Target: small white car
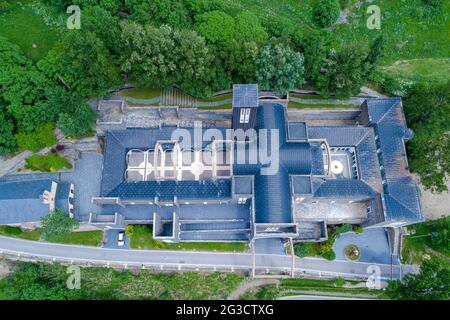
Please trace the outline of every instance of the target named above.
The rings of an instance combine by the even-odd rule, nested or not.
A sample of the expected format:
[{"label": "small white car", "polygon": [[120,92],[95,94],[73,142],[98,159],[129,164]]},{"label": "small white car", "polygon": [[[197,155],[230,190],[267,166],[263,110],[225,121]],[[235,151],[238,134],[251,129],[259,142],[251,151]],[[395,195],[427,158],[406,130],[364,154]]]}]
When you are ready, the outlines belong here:
[{"label": "small white car", "polygon": [[118,235],[118,245],[119,247],[124,246],[124,232],[119,232]]}]

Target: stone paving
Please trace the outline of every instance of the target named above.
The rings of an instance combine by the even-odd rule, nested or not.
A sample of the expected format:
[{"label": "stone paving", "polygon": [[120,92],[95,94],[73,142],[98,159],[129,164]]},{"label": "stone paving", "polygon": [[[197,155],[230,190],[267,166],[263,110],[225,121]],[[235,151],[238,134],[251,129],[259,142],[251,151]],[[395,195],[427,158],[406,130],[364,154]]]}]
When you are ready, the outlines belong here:
[{"label": "stone paving", "polygon": [[[357,245],[361,253],[359,262],[386,264],[391,264],[391,257],[389,244],[387,234],[384,228],[368,228],[370,229],[365,229],[363,233],[349,232],[342,235],[335,241],[333,249],[336,254],[336,260],[346,260],[344,253],[345,247],[351,244]],[[397,261],[393,261],[393,263],[398,264],[398,258]]]}]

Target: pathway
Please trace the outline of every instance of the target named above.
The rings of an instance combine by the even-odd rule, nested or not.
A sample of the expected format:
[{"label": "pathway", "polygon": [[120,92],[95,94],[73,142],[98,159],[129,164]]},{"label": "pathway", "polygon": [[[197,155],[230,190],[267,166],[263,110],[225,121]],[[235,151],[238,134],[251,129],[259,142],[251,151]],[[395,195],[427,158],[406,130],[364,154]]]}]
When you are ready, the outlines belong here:
[{"label": "pathway", "polygon": [[228,300],[235,300],[239,299],[239,297],[246,293],[248,290],[253,289],[257,287],[268,285],[275,285],[279,286],[280,280],[276,279],[255,279],[257,280],[252,280],[244,283],[239,286],[235,291],[231,292],[228,298]]}]

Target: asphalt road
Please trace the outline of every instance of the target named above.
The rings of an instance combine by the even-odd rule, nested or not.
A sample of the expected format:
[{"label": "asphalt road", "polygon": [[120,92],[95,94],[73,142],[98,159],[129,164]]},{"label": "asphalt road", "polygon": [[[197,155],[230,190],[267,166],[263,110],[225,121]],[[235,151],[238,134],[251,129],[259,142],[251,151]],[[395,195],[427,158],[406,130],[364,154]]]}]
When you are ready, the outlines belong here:
[{"label": "asphalt road", "polygon": [[[123,250],[58,244],[38,242],[4,237],[0,236],[0,253],[19,255],[24,258],[29,257],[40,260],[52,260],[62,262],[71,262],[75,264],[82,264],[89,263],[109,266],[126,265],[125,267],[140,266],[164,269],[179,270],[210,270],[225,271],[250,270],[252,265],[251,254],[247,253],[204,252],[149,250]],[[329,261],[313,258],[296,258],[296,272],[326,276],[368,276],[367,268],[374,264],[343,261]],[[263,272],[290,271],[291,257],[278,255],[257,255],[256,260],[257,270]],[[398,277],[401,267],[403,273],[418,271],[414,266],[392,266],[393,276]],[[382,280],[391,279],[391,265],[379,264]]]}]

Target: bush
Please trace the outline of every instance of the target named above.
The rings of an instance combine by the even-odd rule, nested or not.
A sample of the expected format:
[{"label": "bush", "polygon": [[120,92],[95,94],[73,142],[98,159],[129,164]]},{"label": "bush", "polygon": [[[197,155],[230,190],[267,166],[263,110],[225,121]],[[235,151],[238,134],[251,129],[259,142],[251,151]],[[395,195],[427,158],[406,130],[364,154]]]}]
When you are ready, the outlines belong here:
[{"label": "bush", "polygon": [[23,150],[30,150],[36,152],[46,147],[49,147],[55,144],[57,140],[54,134],[54,125],[51,123],[39,126],[34,132],[30,133],[23,132],[19,132],[15,137],[16,138],[18,147]]},{"label": "bush", "polygon": [[439,220],[436,225],[432,232],[431,242],[433,247],[436,248],[442,248],[446,249],[450,248],[450,217],[446,217]]},{"label": "bush", "polygon": [[324,258],[331,261],[336,259],[336,256],[334,251],[329,251],[325,253],[321,256]]},{"label": "bush", "polygon": [[294,245],[294,252],[296,256],[300,257],[313,256],[315,255],[314,244],[312,243],[298,243]]},{"label": "bush", "polygon": [[21,229],[17,227],[7,226],[1,226],[0,228],[0,232],[3,234],[11,236],[16,236],[21,234],[22,233]]},{"label": "bush", "polygon": [[352,225],[350,224],[343,224],[335,229],[335,234],[336,238],[340,236],[341,234],[352,231],[353,229]]},{"label": "bush", "polygon": [[364,231],[364,229],[362,227],[358,226],[354,226],[353,229],[354,232],[359,233],[363,233]]},{"label": "bush", "polygon": [[340,6],[337,0],[319,0],[313,9],[313,19],[316,24],[321,27],[325,28],[330,26],[334,24],[339,17],[340,13]]},{"label": "bush", "polygon": [[339,277],[335,279],[335,285],[338,287],[343,287],[345,285],[346,281],[344,278]]},{"label": "bush", "polygon": [[433,16],[439,14],[442,10],[443,12],[444,5],[444,1],[442,0],[423,0],[425,7],[425,15],[428,16]]},{"label": "bush", "polygon": [[132,225],[127,225],[125,230],[125,234],[129,237],[133,236],[134,234],[134,226]]},{"label": "bush", "polygon": [[68,169],[72,169],[72,164],[62,157],[57,154],[49,154],[45,155],[33,155],[26,159],[26,168],[30,169],[34,171],[51,172],[56,172],[64,167]]}]

